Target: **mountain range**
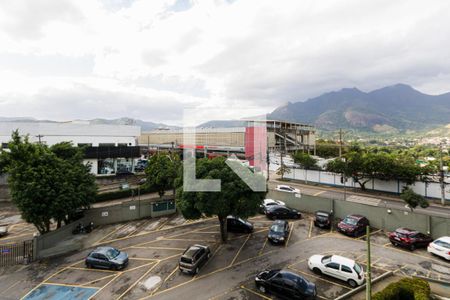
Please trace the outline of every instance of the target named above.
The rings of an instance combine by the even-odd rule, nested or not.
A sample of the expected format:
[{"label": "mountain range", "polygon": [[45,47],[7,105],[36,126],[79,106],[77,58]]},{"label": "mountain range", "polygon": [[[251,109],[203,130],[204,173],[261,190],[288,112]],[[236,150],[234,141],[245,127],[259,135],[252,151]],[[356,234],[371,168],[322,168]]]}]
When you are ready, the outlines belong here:
[{"label": "mountain range", "polygon": [[271,113],[267,115],[267,119],[283,120],[311,124],[322,130],[335,130],[339,128],[355,129],[359,131],[382,132],[386,133],[405,132],[409,130],[422,130],[441,126],[450,123],[450,93],[438,95],[431,95],[425,94],[405,84],[397,84],[368,92],[364,92],[356,88],[345,88],[338,91],[330,92],[302,102],[289,103],[276,109]]}]

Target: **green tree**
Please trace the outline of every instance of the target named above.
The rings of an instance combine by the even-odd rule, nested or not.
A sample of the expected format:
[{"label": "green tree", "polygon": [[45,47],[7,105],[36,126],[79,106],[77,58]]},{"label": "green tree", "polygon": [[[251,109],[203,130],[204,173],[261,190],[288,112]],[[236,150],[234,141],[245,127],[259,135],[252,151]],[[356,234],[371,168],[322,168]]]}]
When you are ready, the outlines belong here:
[{"label": "green tree", "polygon": [[[60,227],[62,222],[68,222],[69,218],[78,208],[87,207],[95,198],[97,189],[94,176],[89,173],[90,166],[82,164],[82,154],[74,150],[75,148],[67,144],[54,147],[59,150],[58,155],[45,145],[39,144],[33,144],[28,141],[28,137],[22,139],[16,130],[12,135],[12,140],[8,146],[9,150],[1,153],[1,160],[6,162],[4,169],[8,174],[8,182],[11,192],[12,200],[21,212],[23,219],[30,223],[34,224],[41,234],[48,233],[53,219]],[[64,158],[61,153],[65,154]]]},{"label": "green tree", "polygon": [[313,157],[310,154],[298,151],[293,155],[293,156],[295,163],[297,163],[301,165],[302,167],[303,168],[307,170],[317,168],[317,160]]},{"label": "green tree", "polygon": [[289,174],[291,172],[290,168],[288,168],[283,162],[277,170],[276,174],[281,176],[281,179],[284,179],[284,175],[287,174]]},{"label": "green tree", "polygon": [[407,187],[405,187],[402,192],[400,196],[400,197],[408,206],[411,210],[412,211],[418,206],[425,208],[429,206],[428,202],[424,197],[419,194],[415,193],[411,188]]},{"label": "green tree", "polygon": [[166,190],[174,188],[174,182],[177,176],[177,172],[178,168],[179,160],[176,156],[171,154],[167,152],[161,152],[152,156],[149,160],[148,165],[145,171],[147,179],[145,184],[149,187],[156,189],[161,198],[165,194]]},{"label": "green tree", "polygon": [[176,182],[177,186],[176,198],[178,207],[181,211],[184,217],[188,219],[198,219],[204,215],[208,217],[217,216],[219,221],[222,241],[226,242],[228,237],[226,219],[228,215],[233,215],[244,219],[257,213],[260,205],[265,196],[266,192],[255,192],[250,189],[240,177],[231,170],[225,162],[226,158],[219,157],[212,159],[198,159],[196,166],[196,178],[201,179],[221,179],[221,192],[187,192],[183,190],[183,180],[181,173]]}]

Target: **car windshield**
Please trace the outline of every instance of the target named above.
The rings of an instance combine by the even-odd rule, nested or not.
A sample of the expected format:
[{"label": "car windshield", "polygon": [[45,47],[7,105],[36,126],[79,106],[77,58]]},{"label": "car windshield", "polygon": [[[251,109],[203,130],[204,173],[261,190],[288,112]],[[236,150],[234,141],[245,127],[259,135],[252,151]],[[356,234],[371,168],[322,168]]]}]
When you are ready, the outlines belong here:
[{"label": "car windshield", "polygon": [[326,264],[330,262],[331,262],[331,255],[326,255],[328,256],[324,256],[321,261],[323,263],[321,264]]},{"label": "car windshield", "polygon": [[354,268],[354,269],[358,275],[359,274],[362,272],[362,268],[359,264],[355,263]]},{"label": "car windshield", "polygon": [[271,230],[273,232],[280,233],[284,232],[284,226],[280,224],[274,224],[276,225],[272,225]]},{"label": "car windshield", "polygon": [[113,259],[117,257],[120,253],[120,251],[116,249],[112,248],[113,249],[108,249],[105,254],[106,255],[108,259]]},{"label": "car windshield", "polygon": [[357,219],[351,217],[347,217],[342,221],[346,224],[351,225],[356,225],[358,221]]},{"label": "car windshield", "polygon": [[450,243],[444,242],[446,241],[438,240],[433,243],[439,246],[443,247],[447,249],[450,249]]}]

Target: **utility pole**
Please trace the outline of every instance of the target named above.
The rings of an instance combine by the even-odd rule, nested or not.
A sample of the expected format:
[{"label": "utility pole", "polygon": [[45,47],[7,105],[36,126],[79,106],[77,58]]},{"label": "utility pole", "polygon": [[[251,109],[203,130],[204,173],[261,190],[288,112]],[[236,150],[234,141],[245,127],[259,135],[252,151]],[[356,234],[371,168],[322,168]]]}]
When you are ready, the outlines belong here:
[{"label": "utility pole", "polygon": [[441,195],[441,203],[444,207],[446,203],[445,196],[445,181],[443,163],[443,143],[441,142],[439,146],[440,162],[440,172],[439,170],[440,176]]},{"label": "utility pole", "polygon": [[42,135],[40,134],[36,136],[38,139],[38,143],[41,144],[41,138],[45,136]]},{"label": "utility pole", "polygon": [[342,132],[342,128],[340,128],[339,131],[339,157],[342,157],[342,137],[343,133]]},{"label": "utility pole", "polygon": [[366,300],[371,300],[371,259],[370,240],[370,226],[366,226],[366,230],[367,248],[367,274],[366,293]]}]

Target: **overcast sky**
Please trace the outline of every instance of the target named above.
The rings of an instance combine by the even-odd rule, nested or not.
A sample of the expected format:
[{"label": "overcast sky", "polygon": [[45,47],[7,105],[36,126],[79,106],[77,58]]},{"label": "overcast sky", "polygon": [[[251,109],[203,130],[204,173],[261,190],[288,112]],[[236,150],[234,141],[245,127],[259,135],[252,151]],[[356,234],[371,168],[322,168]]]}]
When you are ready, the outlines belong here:
[{"label": "overcast sky", "polygon": [[179,0],[175,1],[139,0],[15,0],[0,2],[0,117],[25,116],[58,120],[129,117],[180,125],[183,107],[198,112],[196,120],[236,118],[266,113],[287,102],[302,101],[329,91],[349,87],[357,87],[366,91],[397,83],[406,83],[426,93],[437,94],[450,90],[450,1],[432,1],[352,0],[322,1],[224,0],[209,1]]}]

